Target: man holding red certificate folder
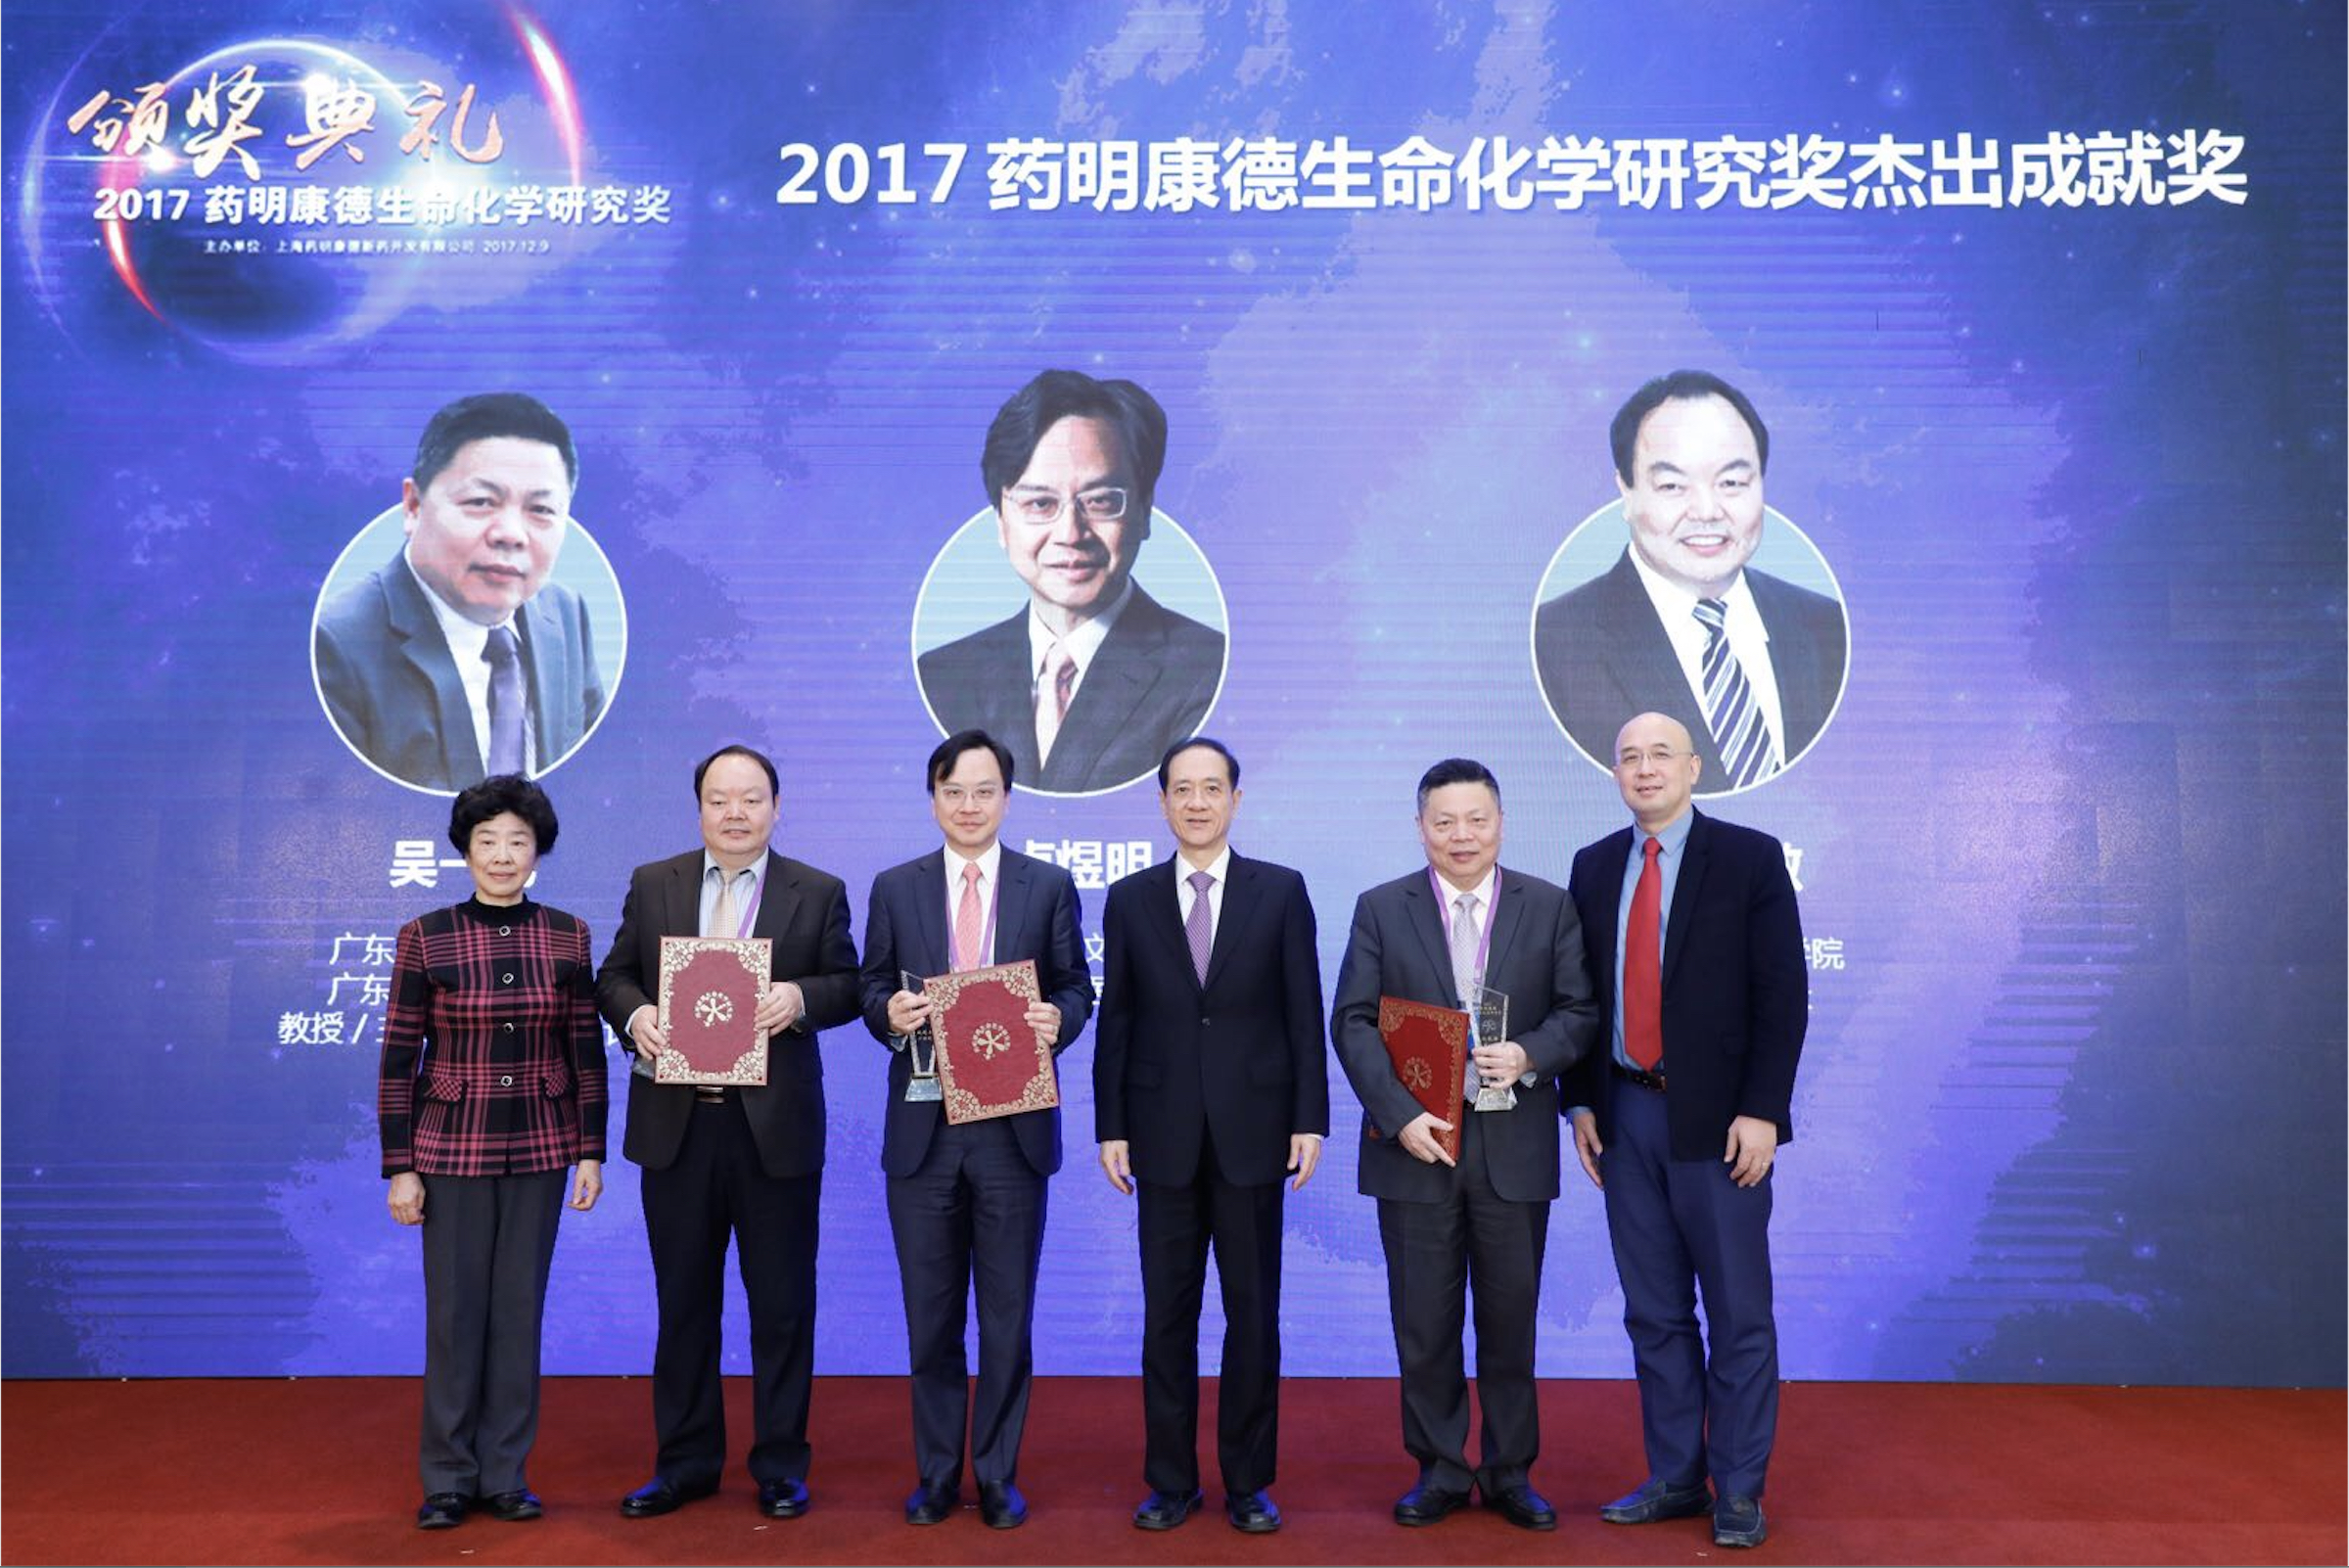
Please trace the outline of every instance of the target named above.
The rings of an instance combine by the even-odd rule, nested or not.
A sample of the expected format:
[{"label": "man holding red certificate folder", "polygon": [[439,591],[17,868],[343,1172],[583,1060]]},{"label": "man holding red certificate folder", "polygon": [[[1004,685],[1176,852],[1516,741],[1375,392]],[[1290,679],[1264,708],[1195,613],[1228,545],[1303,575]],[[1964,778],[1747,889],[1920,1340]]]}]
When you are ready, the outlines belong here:
[{"label": "man holding red certificate folder", "polygon": [[[1015,764],[1008,749],[981,730],[965,730],[944,740],[928,760],[927,780],[944,847],[878,874],[871,891],[862,977],[862,1015],[874,1036],[892,1048],[882,1160],[907,1320],[917,1487],[904,1503],[908,1524],[937,1525],[959,1506],[966,1422],[982,1518],[990,1528],[1014,1528],[1028,1515],[1015,1479],[1033,1371],[1032,1325],[1049,1179],[1062,1162],[1058,1106],[952,1123],[943,1113],[929,1000],[906,982],[1031,960],[1042,998],[1026,1011],[1037,1046],[1056,1053],[1077,1038],[1092,1011],[1093,992],[1079,931],[1079,899],[1069,871],[1003,848],[998,839]],[[974,1402],[965,1356],[966,1302],[975,1289],[979,1322],[979,1369]]]},{"label": "man holding red certificate folder", "polygon": [[[1561,887],[1497,864],[1502,823],[1497,780],[1480,761],[1451,758],[1429,768],[1418,784],[1418,825],[1428,865],[1360,895],[1332,998],[1331,1035],[1342,1064],[1366,1112],[1357,1185],[1377,1201],[1400,1367],[1404,1444],[1418,1465],[1418,1481],[1394,1506],[1399,1525],[1430,1526],[1468,1502],[1472,1484],[1489,1506],[1522,1529],[1554,1530],[1556,1512],[1529,1483],[1540,1443],[1534,1372],[1537,1312],[1549,1205],[1559,1192],[1558,1077],[1590,1049],[1598,1029],[1577,910]],[[1506,1038],[1477,1038],[1459,1084],[1444,1092],[1450,1115],[1428,1111],[1396,1068],[1379,1027],[1381,996],[1468,1011],[1505,996]],[[1468,1399],[1462,1343],[1466,1291],[1474,1283],[1478,1391],[1484,1418],[1479,1465],[1467,1464]],[[1457,1130],[1456,1159],[1437,1135]]]}]

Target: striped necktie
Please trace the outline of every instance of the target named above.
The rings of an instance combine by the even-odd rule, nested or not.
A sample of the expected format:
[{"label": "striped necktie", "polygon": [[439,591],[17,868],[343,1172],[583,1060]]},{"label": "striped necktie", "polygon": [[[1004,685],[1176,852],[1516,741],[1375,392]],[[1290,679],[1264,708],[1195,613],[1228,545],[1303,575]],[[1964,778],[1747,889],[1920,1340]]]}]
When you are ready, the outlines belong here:
[{"label": "striped necktie", "polygon": [[1729,789],[1742,789],[1773,774],[1781,766],[1778,751],[1744,669],[1731,649],[1726,627],[1727,605],[1721,600],[1699,598],[1692,611],[1708,636],[1702,658],[1705,717],[1723,762]]}]

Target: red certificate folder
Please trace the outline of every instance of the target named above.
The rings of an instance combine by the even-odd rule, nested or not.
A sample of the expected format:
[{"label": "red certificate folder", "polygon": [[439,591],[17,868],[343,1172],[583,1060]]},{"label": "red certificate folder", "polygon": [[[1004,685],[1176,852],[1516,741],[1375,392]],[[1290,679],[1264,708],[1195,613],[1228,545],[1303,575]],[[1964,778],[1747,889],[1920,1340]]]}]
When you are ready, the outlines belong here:
[{"label": "red certificate folder", "polygon": [[767,1037],[754,1025],[758,1002],[771,965],[770,940],[665,937],[661,944],[659,1021],[668,1042],[654,1062],[654,1079],[659,1084],[762,1085],[767,1082]]},{"label": "red certificate folder", "polygon": [[1056,1107],[1059,1101],[1052,1052],[1038,1041],[1025,1015],[1028,1004],[1040,999],[1033,959],[926,979],[922,993],[934,1003],[930,1018],[937,1042],[937,1064],[946,1121],[957,1124]]},{"label": "red certificate folder", "polygon": [[1466,1012],[1382,994],[1379,1004],[1378,1030],[1399,1079],[1422,1108],[1451,1125],[1451,1130],[1434,1133],[1439,1143],[1451,1160],[1458,1160],[1470,1020]]}]

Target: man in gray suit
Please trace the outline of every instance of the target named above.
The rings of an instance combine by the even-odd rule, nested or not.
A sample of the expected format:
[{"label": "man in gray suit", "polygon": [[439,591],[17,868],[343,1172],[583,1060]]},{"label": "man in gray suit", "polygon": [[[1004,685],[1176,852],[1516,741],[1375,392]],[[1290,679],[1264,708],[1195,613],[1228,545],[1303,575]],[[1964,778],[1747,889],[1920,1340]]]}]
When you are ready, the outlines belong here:
[{"label": "man in gray suit", "polygon": [[323,608],[314,631],[314,659],[319,691],[335,727],[351,747],[382,771],[418,788],[454,792],[497,773],[542,774],[578,746],[603,713],[605,698],[586,608],[575,593],[547,580],[564,545],[578,464],[571,434],[560,418],[526,393],[500,392],[465,397],[440,409],[427,425],[401,494],[406,541],[400,553]]},{"label": "man in gray suit", "polygon": [[[1576,908],[1559,886],[1497,864],[1502,815],[1497,781],[1482,762],[1452,758],[1431,766],[1418,784],[1418,824],[1428,864],[1359,896],[1332,1000],[1332,1040],[1365,1113],[1357,1184],[1377,1201],[1401,1374],[1404,1444],[1418,1465],[1418,1481],[1393,1509],[1398,1524],[1429,1526],[1466,1503],[1472,1482],[1488,1504],[1522,1529],[1554,1530],[1557,1515],[1529,1482],[1540,1442],[1534,1372],[1537,1312],[1549,1205],[1559,1192],[1558,1078],[1589,1049],[1599,1029]],[[1449,1117],[1424,1110],[1397,1074],[1377,1029],[1381,995],[1461,1009],[1479,985],[1507,996],[1507,1039],[1478,1039]],[[1465,1294],[1474,1281],[1478,1390],[1483,1412],[1480,1465],[1466,1463],[1468,1402],[1462,1344]],[[1435,1137],[1456,1125],[1461,1132],[1456,1163]],[[1484,1086],[1506,1108],[1472,1110]]]},{"label": "man in gray suit", "polygon": [[1169,744],[1199,729],[1221,686],[1225,639],[1215,629],[1166,608],[1131,579],[1136,560],[1150,533],[1155,486],[1164,465],[1168,421],[1156,399],[1132,382],[1048,369],[1006,401],[990,428],[982,456],[983,479],[997,516],[998,542],[1030,591],[1028,604],[1008,619],[928,652],[917,661],[921,689],[944,730],[983,729],[1008,746],[1020,780],[1043,794],[1083,794],[1114,788],[1152,772]]}]

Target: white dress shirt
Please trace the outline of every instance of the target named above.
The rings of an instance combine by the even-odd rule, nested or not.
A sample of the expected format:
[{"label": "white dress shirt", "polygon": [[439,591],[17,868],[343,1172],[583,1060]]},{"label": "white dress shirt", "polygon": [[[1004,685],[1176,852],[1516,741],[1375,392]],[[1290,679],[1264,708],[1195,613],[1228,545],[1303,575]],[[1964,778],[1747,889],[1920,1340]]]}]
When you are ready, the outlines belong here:
[{"label": "white dress shirt", "polygon": [[946,922],[950,963],[958,956],[954,950],[954,927],[961,900],[965,866],[974,863],[981,867],[978,894],[981,915],[981,929],[984,950],[978,956],[978,967],[989,967],[994,962],[992,951],[995,940],[994,922],[990,919],[990,911],[994,907],[1002,850],[998,839],[973,861],[949,846],[944,853]]},{"label": "white dress shirt", "polygon": [[[484,656],[490,627],[474,623],[444,601],[415,570],[403,550],[403,560],[431,607],[444,638],[465,694],[472,720],[478,757],[485,772],[488,766],[490,743],[489,689],[492,670]],[[521,669],[524,704],[524,770],[534,775],[542,765],[537,751],[534,717],[530,701],[530,680],[527,659]],[[515,633],[520,660],[527,645],[512,616],[500,623]]]},{"label": "white dress shirt", "polygon": [[1041,684],[1046,655],[1056,642],[1067,651],[1076,667],[1071,688],[1071,701],[1108,634],[1131,597],[1134,584],[1129,576],[1108,608],[1062,636],[1043,622],[1032,599],[1028,623],[1031,651],[1031,685],[1032,699]]},{"label": "white dress shirt", "polygon": [[[1769,635],[1742,570],[1723,599],[1726,630],[1729,648],[1743,669],[1781,761],[1786,756],[1786,737],[1779,693],[1771,658]],[[1693,612],[1699,596],[1674,583],[1653,570],[1635,547],[1630,551],[1632,561],[1670,640],[1700,714],[1706,713],[1703,659],[1708,633]]]},{"label": "white dress shirt", "polygon": [[1177,852],[1175,884],[1179,920],[1186,930],[1198,893],[1189,880],[1193,873],[1204,870],[1213,880],[1208,890],[1209,905],[1209,926],[1211,943],[1220,926],[1221,902],[1228,876],[1231,853],[1227,844],[1211,863],[1203,867],[1195,866]]}]

